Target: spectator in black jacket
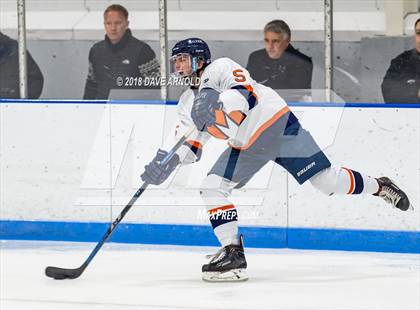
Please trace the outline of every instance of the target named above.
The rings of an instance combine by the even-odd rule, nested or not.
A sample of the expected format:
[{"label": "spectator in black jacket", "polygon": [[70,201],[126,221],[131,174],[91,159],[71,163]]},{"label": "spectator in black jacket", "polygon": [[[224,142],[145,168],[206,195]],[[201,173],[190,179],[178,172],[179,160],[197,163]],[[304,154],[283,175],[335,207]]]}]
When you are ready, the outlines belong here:
[{"label": "spectator in black jacket", "polygon": [[[0,32],[0,98],[16,99],[20,98],[19,83],[19,72],[18,49],[18,42]],[[27,52],[27,97],[31,99],[38,99],[42,92],[44,79],[40,69],[28,51]]]},{"label": "spectator in black jacket", "polygon": [[111,89],[124,88],[142,88],[136,79],[147,77],[151,78],[159,76],[159,64],[151,47],[144,42],[137,39],[133,36],[129,28],[128,12],[122,5],[114,4],[108,7],[104,12],[104,26],[106,34],[104,40],[94,44],[89,53],[89,67],[83,99],[108,99]]},{"label": "spectator in black jacket", "polygon": [[386,103],[420,103],[420,17],[415,23],[414,27],[415,29],[415,48],[404,52],[393,59],[392,58],[391,64],[387,71],[382,84],[382,94]]},{"label": "spectator in black jacket", "polygon": [[257,50],[250,54],[248,61],[247,68],[252,78],[258,82],[275,89],[310,89],[311,85],[313,66],[311,58],[298,51],[290,44],[291,36],[291,32],[287,23],[282,20],[272,20],[264,28],[264,35],[265,49]]}]

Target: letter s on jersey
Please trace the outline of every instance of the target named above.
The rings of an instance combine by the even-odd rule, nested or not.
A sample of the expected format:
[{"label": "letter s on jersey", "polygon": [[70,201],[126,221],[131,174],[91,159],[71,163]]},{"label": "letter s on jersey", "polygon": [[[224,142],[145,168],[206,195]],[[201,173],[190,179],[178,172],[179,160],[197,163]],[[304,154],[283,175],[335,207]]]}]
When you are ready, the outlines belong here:
[{"label": "letter s on jersey", "polygon": [[242,75],[243,71],[242,69],[235,69],[237,70],[233,70],[232,73],[235,77],[234,81],[235,80],[237,82],[245,82],[246,80],[245,74],[244,76],[243,73]]}]

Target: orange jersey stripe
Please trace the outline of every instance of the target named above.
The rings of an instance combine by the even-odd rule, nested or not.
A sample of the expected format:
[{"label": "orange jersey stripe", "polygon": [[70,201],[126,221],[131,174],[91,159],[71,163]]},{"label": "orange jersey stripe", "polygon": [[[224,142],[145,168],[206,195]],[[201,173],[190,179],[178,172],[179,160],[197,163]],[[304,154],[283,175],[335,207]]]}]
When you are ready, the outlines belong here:
[{"label": "orange jersey stripe", "polygon": [[259,127],[255,133],[252,136],[249,141],[245,146],[241,147],[237,147],[230,145],[233,148],[240,150],[245,150],[249,148],[259,137],[263,132],[271,126],[279,119],[285,114],[289,112],[290,110],[288,106],[286,106],[279,111],[270,119]]},{"label": "orange jersey stripe", "polygon": [[217,207],[208,211],[209,214],[211,215],[218,212],[219,211],[223,211],[234,208],[236,207],[232,204],[230,204],[228,205]]},{"label": "orange jersey stripe", "polygon": [[227,135],[226,135],[220,130],[215,126],[209,126],[208,128],[207,126],[207,130],[210,134],[219,139],[226,140],[229,138]]},{"label": "orange jersey stripe", "polygon": [[229,137],[220,130],[217,126],[221,126],[227,128],[228,126],[225,113],[223,110],[215,110],[215,125],[209,126],[207,127],[207,131],[216,138],[225,140],[229,138]]},{"label": "orange jersey stripe", "polygon": [[228,114],[231,119],[238,125],[242,122],[245,117],[245,114],[238,110],[234,111],[233,111]]},{"label": "orange jersey stripe", "polygon": [[251,96],[254,96],[258,101],[258,98],[256,94],[255,95],[254,90],[252,86],[248,84],[247,85],[243,85],[246,89],[247,90],[253,95]]},{"label": "orange jersey stripe", "polygon": [[225,113],[223,110],[215,110],[215,123],[224,127],[227,127],[227,123]]},{"label": "orange jersey stripe", "polygon": [[352,194],[354,192],[355,186],[355,181],[354,176],[351,170],[347,168],[343,167],[341,168],[345,170],[348,172],[350,179],[350,188],[347,194]]}]

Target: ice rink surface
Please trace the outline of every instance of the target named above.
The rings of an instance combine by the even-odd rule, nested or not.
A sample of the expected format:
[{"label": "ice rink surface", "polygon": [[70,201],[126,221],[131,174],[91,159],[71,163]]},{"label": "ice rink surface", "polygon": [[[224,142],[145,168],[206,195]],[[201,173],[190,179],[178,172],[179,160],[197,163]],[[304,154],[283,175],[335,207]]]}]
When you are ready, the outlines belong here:
[{"label": "ice rink surface", "polygon": [[231,309],[253,310],[258,309],[312,309],[327,310],[331,309],[350,310],[363,309],[420,310],[420,255],[406,254],[287,250],[247,249],[249,281],[241,283],[206,283],[201,280],[201,265],[206,261],[204,255],[215,252],[217,248],[165,246],[149,246],[118,244],[106,244],[79,279],[58,281],[44,277],[44,269],[48,265],[70,268],[78,267],[86,258],[95,244],[16,241],[1,241],[0,255],[1,271],[0,294],[0,309],[176,309],[206,310]]}]

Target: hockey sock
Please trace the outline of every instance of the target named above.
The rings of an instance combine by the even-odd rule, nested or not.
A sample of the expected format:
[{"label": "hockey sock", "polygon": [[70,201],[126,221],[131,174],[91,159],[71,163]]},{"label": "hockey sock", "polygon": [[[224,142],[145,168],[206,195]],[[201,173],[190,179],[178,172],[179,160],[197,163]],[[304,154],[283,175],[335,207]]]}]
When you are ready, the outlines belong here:
[{"label": "hockey sock", "polygon": [[366,175],[362,175],[362,174],[356,171],[344,167],[340,168],[348,173],[348,178],[350,181],[349,189],[347,193],[348,194],[373,194],[377,192],[379,188],[379,185],[376,179]]},{"label": "hockey sock", "polygon": [[373,194],[377,192],[379,188],[378,182],[373,178],[351,169],[343,167],[341,168],[330,167],[320,172],[310,179],[312,185],[322,192],[328,195],[339,194]]},{"label": "hockey sock", "polygon": [[209,218],[215,234],[223,248],[224,247],[231,244],[239,244],[238,236],[237,213],[236,208],[231,204],[219,207],[209,210]]},{"label": "hockey sock", "polygon": [[210,222],[216,236],[223,247],[230,244],[239,244],[237,218],[237,211],[235,207],[227,198],[230,194],[235,184],[229,180],[223,178],[217,175],[211,174],[206,177],[203,181],[200,193],[202,198],[206,205],[209,215]]}]

